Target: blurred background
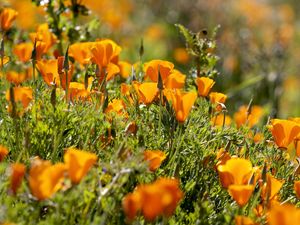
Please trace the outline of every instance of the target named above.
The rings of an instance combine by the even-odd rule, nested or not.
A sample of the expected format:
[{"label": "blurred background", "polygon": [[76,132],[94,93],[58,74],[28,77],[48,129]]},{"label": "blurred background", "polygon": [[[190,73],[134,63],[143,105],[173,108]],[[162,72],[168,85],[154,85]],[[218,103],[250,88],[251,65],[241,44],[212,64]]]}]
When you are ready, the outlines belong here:
[{"label": "blurred background", "polygon": [[[116,41],[122,48],[122,59],[134,63],[139,60],[139,49],[142,38],[145,51],[143,57],[143,61],[154,59],[161,59],[175,62],[176,68],[189,75],[194,64],[193,60],[186,52],[184,39],[174,24],[180,23],[194,32],[206,30],[209,36],[215,28],[219,26],[217,34],[217,49],[215,53],[219,58],[217,69],[220,73],[213,91],[223,92],[229,97],[226,105],[231,115],[242,105],[247,105],[252,98],[253,104],[263,106],[271,117],[278,117],[282,118],[300,116],[300,22],[299,13],[300,5],[297,0],[209,0],[103,0],[99,1],[91,0],[76,0],[88,9],[86,17],[82,15],[76,20],[75,33],[82,26],[88,26],[92,31],[92,38],[110,38]],[[0,5],[12,7],[19,12],[16,23],[19,30],[26,32],[34,31],[38,23],[48,21],[45,17],[45,6],[50,0],[39,1],[39,8],[29,0],[1,0]],[[79,31],[77,41],[85,41],[81,39]],[[69,1],[61,1],[70,5]],[[68,18],[68,11],[64,12]]]}]

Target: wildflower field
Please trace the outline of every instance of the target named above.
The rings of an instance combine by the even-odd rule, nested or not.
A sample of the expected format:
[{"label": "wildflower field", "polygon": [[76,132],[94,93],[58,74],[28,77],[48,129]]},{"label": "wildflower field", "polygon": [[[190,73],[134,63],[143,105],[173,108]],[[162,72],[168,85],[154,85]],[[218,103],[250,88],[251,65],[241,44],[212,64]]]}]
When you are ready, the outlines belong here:
[{"label": "wildflower field", "polygon": [[142,0],[0,0],[0,225],[19,224],[173,224],[300,225],[300,29],[299,2],[292,0],[227,0]]}]

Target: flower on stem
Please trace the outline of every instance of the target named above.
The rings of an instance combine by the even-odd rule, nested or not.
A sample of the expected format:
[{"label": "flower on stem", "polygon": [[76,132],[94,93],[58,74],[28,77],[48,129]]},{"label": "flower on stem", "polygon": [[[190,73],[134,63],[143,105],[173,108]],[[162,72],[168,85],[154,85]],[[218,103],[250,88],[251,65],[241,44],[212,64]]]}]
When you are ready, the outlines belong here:
[{"label": "flower on stem", "polygon": [[53,59],[49,59],[51,60],[38,60],[36,65],[43,79],[48,86],[52,86],[55,82],[58,86],[60,83],[60,78],[58,72],[58,64],[57,60]]},{"label": "flower on stem", "polygon": [[7,148],[8,147],[6,147],[2,145],[0,145],[0,162],[2,162],[6,156],[7,156],[9,152]]},{"label": "flower on stem", "polygon": [[153,172],[159,168],[162,162],[163,161],[164,161],[166,157],[165,153],[159,150],[145,150],[144,153],[144,160],[148,161],[149,163],[149,170]]},{"label": "flower on stem", "polygon": [[138,98],[139,102],[145,104],[149,104],[153,102],[157,96],[158,92],[157,85],[157,83],[152,82],[148,82],[140,83],[136,81],[134,81],[132,85],[133,85],[135,91],[136,91]]},{"label": "flower on stem", "polygon": [[26,73],[19,73],[15,71],[8,71],[6,75],[6,80],[10,82],[11,83],[15,84],[17,86],[21,84],[23,82],[28,78],[28,74]]},{"label": "flower on stem", "polygon": [[257,124],[263,115],[264,112],[262,107],[254,105],[255,106],[251,106],[250,112],[248,112],[248,107],[246,106],[241,106],[238,111],[234,115],[234,119],[238,127],[242,126],[244,124],[251,128],[252,127]]},{"label": "flower on stem", "polygon": [[66,166],[62,163],[57,163],[59,164],[52,165],[50,161],[45,161],[38,158],[37,158],[32,162],[31,167],[29,173],[29,184],[32,194],[39,200],[44,200],[48,198],[49,198],[60,189],[61,189],[65,171],[66,170]]},{"label": "flower on stem", "polygon": [[168,101],[172,102],[172,106],[176,114],[176,118],[179,122],[183,123],[187,118],[197,98],[197,93],[193,91],[187,92],[182,91],[179,89],[175,89],[171,90],[169,89],[165,89],[164,91],[164,95],[165,95]]},{"label": "flower on stem", "polygon": [[247,185],[231,185],[228,187],[228,191],[230,195],[236,202],[240,207],[242,207],[247,204],[252,194],[254,189],[254,185],[249,184],[251,185],[245,184]]},{"label": "flower on stem", "polygon": [[92,54],[90,50],[94,43],[92,42],[82,42],[78,43],[75,43],[69,46],[69,56],[74,58],[77,62],[79,62],[81,66],[83,66],[88,64],[91,62]]},{"label": "flower on stem", "polygon": [[[7,91],[6,92],[6,100],[9,101],[8,111],[11,112],[15,109],[13,109],[15,102],[16,104],[20,103],[22,105],[22,109],[16,114],[21,115],[23,111],[24,110],[28,108],[29,104],[33,98],[33,92],[32,88],[28,87],[13,87],[15,88],[11,88]],[[13,92],[13,99],[11,96],[11,92]]]},{"label": "flower on stem", "polygon": [[24,164],[20,163],[15,163],[11,165],[11,169],[10,184],[10,189],[15,196],[17,192],[17,191],[21,184],[25,174],[26,170],[26,166]]},{"label": "flower on stem", "polygon": [[197,77],[196,79],[197,89],[198,87],[198,92],[200,96],[204,97],[208,96],[209,93],[211,89],[215,83],[215,81],[207,77]]},{"label": "flower on stem", "polygon": [[68,173],[68,175],[73,184],[78,184],[96,162],[97,158],[96,154],[76,149],[77,148],[68,148],[65,153],[64,156],[64,161],[66,165]]},{"label": "flower on stem", "polygon": [[29,61],[31,59],[31,55],[33,48],[34,47],[32,43],[28,42],[29,43],[22,43],[15,45],[13,49],[13,53],[17,56],[20,61],[24,63]]},{"label": "flower on stem", "polygon": [[6,31],[10,29],[14,20],[15,20],[18,14],[18,12],[13,9],[9,8],[4,8],[0,13],[0,17],[1,29],[2,31]]},{"label": "flower on stem", "polygon": [[133,220],[138,212],[142,212],[146,220],[150,221],[154,220],[158,216],[164,215],[168,217],[172,215],[177,205],[182,198],[183,194],[179,187],[179,181],[176,179],[164,178],[160,178],[151,184],[147,184],[139,185],[133,193],[129,193],[123,200],[123,208],[128,219]]}]

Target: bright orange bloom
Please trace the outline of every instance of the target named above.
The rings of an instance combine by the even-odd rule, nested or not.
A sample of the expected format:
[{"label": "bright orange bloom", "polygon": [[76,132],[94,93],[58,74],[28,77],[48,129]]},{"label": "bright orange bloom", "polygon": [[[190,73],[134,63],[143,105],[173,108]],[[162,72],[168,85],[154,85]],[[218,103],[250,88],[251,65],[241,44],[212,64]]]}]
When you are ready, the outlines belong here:
[{"label": "bright orange bloom", "polygon": [[183,195],[182,191],[179,188],[179,184],[178,180],[174,179],[165,178],[161,178],[151,184],[139,185],[134,192],[127,195],[123,200],[123,208],[127,216],[127,218],[132,220],[136,215],[138,211],[141,211],[146,219],[146,220],[151,221],[155,219],[158,216],[162,215],[167,216],[171,216],[175,209],[179,201],[182,199]]},{"label": "bright orange bloom", "polygon": [[153,102],[156,97],[158,93],[157,83],[152,82],[148,82],[140,83],[135,81],[133,84],[134,89],[136,92],[140,103],[149,104]]},{"label": "bright orange bloom", "polygon": [[9,151],[8,150],[5,146],[1,145],[0,146],[0,162],[4,160],[4,158],[8,155]]},{"label": "bright orange bloom", "polygon": [[126,106],[124,102],[122,101],[124,100],[118,99],[113,99],[108,105],[105,111],[105,113],[109,113],[114,112],[119,115],[121,116],[123,116],[121,115],[126,116],[127,114],[125,108],[126,110]]},{"label": "bright orange bloom", "polygon": [[64,89],[66,89],[66,82],[69,88],[70,84],[70,83],[72,79],[74,68],[73,64],[70,62],[69,62],[68,79],[66,79],[66,73],[63,67],[64,61],[64,56],[59,56],[57,59],[57,71],[59,75],[61,87]]},{"label": "bright orange bloom", "polygon": [[[218,126],[216,127],[223,126],[223,122],[224,124],[224,126],[230,126],[230,125],[232,121],[231,117],[227,115],[226,114],[224,119],[224,114],[222,113],[220,113],[216,115],[211,118],[211,124],[214,126]],[[224,120],[225,118],[225,122]]]},{"label": "bright orange bloom", "polygon": [[236,202],[240,207],[243,207],[245,205],[246,205],[250,198],[254,189],[254,185],[249,185],[245,184],[247,185],[231,185],[228,187],[228,191],[231,196]]},{"label": "bright orange bloom", "polygon": [[221,183],[224,188],[228,188],[231,185],[243,185],[248,184],[248,182],[251,177],[255,171],[254,170],[250,161],[246,159],[240,158],[232,158],[228,160],[227,160],[225,164],[226,165],[221,165],[217,167]]},{"label": "bright orange bloom", "polygon": [[166,156],[165,153],[159,150],[145,150],[144,153],[144,160],[150,161],[149,162],[149,170],[153,172],[154,171],[159,168],[163,160],[165,160]]},{"label": "bright orange bloom", "polygon": [[[90,95],[91,93],[90,88],[89,86],[86,90],[85,87],[86,86],[82,83],[74,82],[70,82],[69,87],[69,98],[71,101],[84,100],[90,100]],[[89,79],[89,84],[93,78]]]},{"label": "bright orange bloom", "polygon": [[66,168],[64,164],[60,163],[53,165],[52,165],[50,161],[46,161],[39,159],[35,159],[31,166],[31,168],[29,174],[29,184],[32,194],[39,200],[44,200],[50,197],[62,187],[61,181],[63,180]]},{"label": "bright orange bloom", "polygon": [[[31,101],[33,97],[32,93],[33,93],[32,89],[29,87],[14,87],[13,90],[14,96],[14,100],[17,104],[19,101],[22,105],[24,109],[26,109]],[[8,90],[6,93],[6,97],[7,101],[11,101],[10,95],[10,91]]]},{"label": "bright orange bloom", "polygon": [[59,85],[60,83],[60,78],[58,72],[57,60],[53,59],[49,59],[51,60],[39,60],[36,65],[44,80],[48,86],[52,86],[55,83]]},{"label": "bright orange bloom", "polygon": [[275,142],[279,148],[283,148],[287,149],[287,148],[295,139],[300,133],[300,124],[298,124],[295,122],[289,120],[273,119],[272,118],[270,129],[271,131]]},{"label": "bright orange bloom", "polygon": [[294,184],[294,189],[296,193],[296,195],[299,199],[300,197],[300,181],[295,181]]},{"label": "bright orange bloom", "polygon": [[185,80],[185,75],[184,75],[177,70],[174,69],[174,64],[170,62],[161,60],[153,60],[149,62],[144,64],[145,78],[145,79],[149,79],[157,84],[158,80],[158,73],[159,71],[165,88],[181,88],[184,86]]},{"label": "bright orange bloom", "polygon": [[174,51],[174,59],[178,62],[182,64],[184,64],[188,63],[188,62],[190,58],[188,53],[186,49],[184,48],[176,48]]},{"label": "bright orange bloom", "polygon": [[[37,48],[40,50],[36,51],[41,53],[36,55],[39,55],[46,54],[53,45],[57,42],[57,38],[56,37],[49,29],[49,27],[47,23],[43,23],[45,24],[40,24],[37,28],[37,29],[36,33],[30,33],[29,35],[33,43],[36,41],[37,41]],[[40,57],[37,57],[37,59],[40,59]]]},{"label": "bright orange bloom", "polygon": [[26,73],[18,73],[14,71],[8,71],[6,75],[7,82],[8,80],[9,82],[14,84],[18,86],[20,84],[26,80],[28,78]]},{"label": "bright orange bloom", "polygon": [[220,148],[216,155],[216,158],[218,161],[216,165],[216,169],[219,165],[225,165],[228,160],[232,158],[231,157],[229,153],[224,148]]},{"label": "bright orange bloom", "polygon": [[131,75],[132,67],[132,66],[134,66],[129,63],[125,61],[119,61],[118,64],[120,70],[120,74],[122,78],[126,79],[127,78]]},{"label": "bright orange bloom", "polygon": [[164,92],[165,97],[166,95],[167,100],[172,102],[172,106],[176,114],[176,118],[179,122],[183,123],[187,118],[191,110],[193,105],[197,98],[197,93],[192,91],[190,92],[184,92],[178,89],[171,90],[169,89],[165,89]]},{"label": "bright orange bloom", "polygon": [[11,165],[11,167],[12,171],[10,179],[10,189],[14,195],[18,192],[17,191],[21,184],[26,171],[26,166],[24,164],[20,163],[15,163]]},{"label": "bright orange bloom", "polygon": [[15,45],[13,49],[13,53],[17,56],[20,61],[24,62],[28,62],[31,58],[33,48],[33,44],[29,42],[30,43],[22,43]]},{"label": "bright orange bloom", "polygon": [[250,114],[248,114],[247,107],[248,106],[241,106],[238,111],[234,115],[234,119],[238,127],[242,126],[243,124],[247,124],[250,128],[257,124],[262,116],[263,116],[263,108],[255,105],[256,106],[252,106],[250,110]]},{"label": "bright orange bloom", "polygon": [[64,156],[64,161],[67,167],[69,177],[74,184],[78,184],[96,162],[97,158],[96,154],[76,149],[77,148],[68,148],[65,153]]},{"label": "bright orange bloom", "polygon": [[278,204],[274,204],[276,205],[273,205],[267,214],[267,217],[268,225],[300,225],[300,209],[296,208],[294,205],[288,204],[282,204],[284,205]]},{"label": "bright orange bloom", "polygon": [[69,46],[69,56],[72,57],[78,62],[82,65],[84,65],[89,64],[91,60],[92,54],[90,50],[94,43],[92,42],[83,42],[79,43],[75,43]]},{"label": "bright orange bloom", "polygon": [[[4,56],[3,59],[3,65],[7,64],[10,60],[11,59],[7,56]],[[0,69],[2,66],[1,57],[0,60]]]},{"label": "bright orange bloom", "polygon": [[210,100],[212,104],[217,104],[221,103],[224,104],[227,98],[227,96],[225,94],[216,92],[211,92],[209,96]]},{"label": "bright orange bloom", "polygon": [[215,81],[207,77],[198,77],[197,79],[196,77],[196,82],[198,89],[198,91],[199,95],[204,97],[208,96],[209,93],[211,89],[215,83]]},{"label": "bright orange bloom", "polygon": [[92,45],[91,49],[92,57],[92,61],[98,65],[100,72],[100,74],[98,75],[100,83],[102,81],[104,77],[106,71],[106,80],[109,80],[113,78],[116,74],[120,72],[120,70],[118,66],[117,67],[119,55],[121,51],[121,47],[116,44],[115,42],[109,39],[105,39],[96,42]]},{"label": "bright orange bloom", "polygon": [[235,225],[256,225],[255,221],[254,223],[253,220],[250,218],[245,216],[241,216],[239,215],[235,217]]},{"label": "bright orange bloom", "polygon": [[5,8],[1,11],[0,16],[1,30],[4,31],[11,29],[12,23],[16,18],[18,14],[18,12],[13,9],[9,8]]},{"label": "bright orange bloom", "polygon": [[276,196],[280,190],[284,183],[284,181],[281,181],[272,176],[273,175],[267,174],[267,182],[263,185],[261,195],[263,200],[267,201],[267,199],[269,200],[273,200],[277,197]]}]

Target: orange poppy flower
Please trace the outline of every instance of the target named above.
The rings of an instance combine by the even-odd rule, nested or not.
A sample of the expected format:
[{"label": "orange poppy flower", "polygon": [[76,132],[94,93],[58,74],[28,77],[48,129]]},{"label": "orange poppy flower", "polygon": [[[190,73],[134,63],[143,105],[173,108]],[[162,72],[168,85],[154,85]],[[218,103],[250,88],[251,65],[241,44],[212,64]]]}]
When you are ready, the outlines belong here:
[{"label": "orange poppy flower", "polygon": [[60,83],[60,78],[58,72],[57,60],[53,59],[49,59],[51,60],[39,60],[36,65],[38,70],[41,74],[45,82],[48,86],[52,86],[55,83],[59,85]]},{"label": "orange poppy flower", "polygon": [[284,183],[284,181],[281,181],[272,176],[273,175],[267,174],[267,182],[262,186],[262,190],[261,195],[262,199],[266,201],[267,199],[269,200],[273,200],[277,197],[276,196],[280,190]]},{"label": "orange poppy flower", "polygon": [[132,219],[136,216],[137,212],[141,211],[146,219],[146,220],[151,221],[155,219],[158,216],[162,215],[167,216],[171,216],[175,209],[179,201],[182,199],[183,195],[182,191],[179,188],[179,184],[178,180],[174,179],[164,178],[160,178],[152,184],[139,185],[134,192],[127,195],[123,200],[123,208],[126,214],[128,219]]},{"label": "orange poppy flower", "polygon": [[300,181],[295,181],[294,184],[294,189],[297,197],[300,198]]},{"label": "orange poppy flower", "polygon": [[66,74],[63,67],[64,61],[64,56],[59,56],[57,59],[57,73],[58,71],[61,87],[64,89],[66,89],[66,81],[69,88],[70,84],[70,83],[72,79],[74,68],[73,64],[70,62],[69,62],[68,79],[67,81],[66,78]]},{"label": "orange poppy flower", "polygon": [[77,148],[68,148],[65,153],[64,156],[64,161],[66,165],[68,171],[68,175],[71,180],[73,184],[78,184],[96,162],[97,158],[96,154],[76,149]]},{"label": "orange poppy flower", "polygon": [[25,73],[18,73],[14,71],[8,71],[6,75],[7,82],[8,80],[9,82],[14,84],[18,86],[20,84],[26,80],[27,78],[27,74]]},{"label": "orange poppy flower", "polygon": [[1,145],[0,146],[0,162],[4,160],[4,158],[8,155],[9,151],[8,150],[5,146]]},{"label": "orange poppy flower", "polygon": [[20,61],[24,62],[24,63],[29,61],[31,58],[33,48],[33,44],[29,42],[30,43],[22,43],[15,45],[13,49],[13,53],[17,56]]},{"label": "orange poppy flower", "polygon": [[262,116],[263,116],[263,108],[255,105],[251,107],[251,109],[250,113],[248,116],[247,106],[241,106],[238,111],[234,115],[234,119],[238,127],[242,126],[243,124],[247,124],[250,128],[257,124]]},{"label": "orange poppy flower", "polygon": [[[36,32],[34,33],[30,33],[29,36],[34,44],[35,40],[37,43],[37,48],[40,50],[36,51],[41,53],[36,55],[39,55],[46,54],[53,45],[56,44],[57,40],[56,36],[49,30],[49,27],[47,23],[43,23],[45,24],[40,24],[37,28]],[[37,57],[37,59],[40,59],[40,57]]]},{"label": "orange poppy flower", "polygon": [[10,179],[10,189],[14,195],[18,192],[17,191],[21,184],[26,171],[26,166],[24,164],[20,163],[15,163],[11,165],[11,167],[12,171]]},{"label": "orange poppy flower", "polygon": [[69,97],[71,101],[86,100],[90,100],[90,93],[91,95],[90,86],[91,81],[92,83],[93,78],[89,78],[88,84],[89,82],[89,86],[86,90],[85,87],[86,86],[82,83],[74,82],[70,82],[69,89]]},{"label": "orange poppy flower", "polygon": [[[4,56],[3,59],[3,65],[7,64],[10,60],[11,59],[7,56]],[[1,57],[0,60],[0,69],[2,66]]]},{"label": "orange poppy flower", "polygon": [[161,60],[153,60],[149,62],[144,64],[145,78],[145,79],[149,79],[152,81],[157,83],[158,81],[158,68],[163,82],[169,76],[174,68],[174,64],[170,62]]},{"label": "orange poppy flower", "polygon": [[217,92],[211,92],[209,95],[210,100],[212,104],[217,104],[221,103],[224,104],[227,98],[227,96],[225,94]]},{"label": "orange poppy flower", "polygon": [[218,166],[217,168],[222,186],[227,189],[230,185],[243,185],[248,184],[248,182],[251,177],[255,171],[254,170],[250,161],[246,159],[240,158],[232,158],[228,160],[227,160],[225,164],[223,165]]},{"label": "orange poppy flower", "polygon": [[53,165],[52,165],[50,161],[45,161],[37,158],[33,162],[30,169],[29,176],[29,184],[32,194],[39,200],[44,200],[50,197],[62,187],[61,181],[63,180],[66,168],[64,164],[60,163]]},{"label": "orange poppy flower", "polygon": [[104,71],[106,71],[107,75],[106,80],[109,80],[113,78],[116,74],[120,72],[120,70],[118,66],[117,67],[119,55],[121,51],[121,47],[119,46],[113,41],[109,39],[105,39],[96,42],[92,45],[91,49],[92,57],[92,61],[97,64],[100,70],[99,81],[101,82],[105,76]]},{"label": "orange poppy flower", "polygon": [[228,160],[232,158],[231,157],[229,153],[224,148],[220,148],[216,155],[216,158],[218,161],[216,165],[216,169],[219,165],[225,165]]},{"label": "orange poppy flower", "polygon": [[224,119],[224,114],[220,113],[216,115],[211,118],[211,122],[212,126],[216,126],[218,127],[223,126],[223,122],[225,126],[230,126],[232,122],[232,120],[230,116],[226,115],[225,116],[225,122]]},{"label": "orange poppy flower", "polygon": [[254,189],[254,185],[231,185],[228,187],[228,191],[230,195],[236,202],[240,207],[242,207],[247,204],[252,194]]},{"label": "orange poppy flower", "polygon": [[133,86],[136,92],[140,103],[149,104],[153,102],[157,95],[158,94],[157,83],[152,82],[148,82],[140,83],[135,81],[134,83],[133,81]]},{"label": "orange poppy flower", "polygon": [[300,133],[300,125],[293,121],[287,120],[276,119],[272,119],[271,122],[270,130],[271,130],[274,140],[278,147],[281,148],[287,149],[287,148],[294,140]]},{"label": "orange poppy flower", "polygon": [[161,164],[164,159],[165,161],[166,156],[165,153],[159,150],[145,150],[144,153],[144,160],[150,161],[149,162],[149,170],[153,172],[160,167]]},{"label": "orange poppy flower", "polygon": [[123,116],[121,115],[126,116],[126,115],[128,116],[126,112],[126,106],[124,102],[122,101],[124,100],[118,99],[113,99],[108,105],[105,111],[105,113],[109,114],[110,113],[114,112],[115,113],[118,115]]},{"label": "orange poppy flower", "polygon": [[[24,109],[26,109],[31,101],[33,97],[32,93],[33,93],[32,89],[29,87],[14,87],[13,89],[14,97],[14,101],[16,102],[20,102],[22,105]],[[7,101],[11,101],[10,94],[10,92],[9,89],[6,93],[6,97]]]},{"label": "orange poppy flower", "polygon": [[176,114],[176,120],[182,123],[185,121],[189,114],[191,110],[193,105],[197,98],[197,93],[192,91],[190,92],[184,92],[178,89],[171,90],[169,89],[165,89],[164,92],[165,97],[166,95],[167,100],[172,102],[172,106]]},{"label": "orange poppy flower", "polygon": [[245,216],[241,216],[239,215],[235,217],[235,225],[256,225],[255,221],[254,223],[253,220],[250,218]]},{"label": "orange poppy flower", "polygon": [[281,205],[282,204],[276,204],[268,211],[267,216],[268,225],[300,225],[300,209],[297,208],[293,205],[289,204],[285,204]]},{"label": "orange poppy flower", "polygon": [[196,77],[196,82],[198,89],[198,91],[199,95],[204,97],[208,96],[208,94],[215,83],[215,81],[207,77],[198,77],[197,79]]},{"label": "orange poppy flower", "polygon": [[0,15],[1,29],[3,31],[9,30],[11,27],[13,22],[16,18],[18,14],[18,12],[13,9],[9,8],[5,8],[1,11]]},{"label": "orange poppy flower", "polygon": [[120,74],[122,78],[126,79],[127,78],[131,75],[132,67],[132,66],[134,66],[129,63],[125,61],[119,61],[118,64],[120,70]]},{"label": "orange poppy flower", "polygon": [[163,81],[165,88],[174,89],[179,89],[184,87],[186,76],[184,75],[179,71],[174,69],[170,75]]},{"label": "orange poppy flower", "polygon": [[75,43],[69,46],[69,56],[72,57],[83,66],[84,65],[89,64],[91,59],[92,55],[90,50],[94,43],[92,42],[83,42],[79,43]]}]

